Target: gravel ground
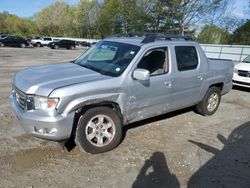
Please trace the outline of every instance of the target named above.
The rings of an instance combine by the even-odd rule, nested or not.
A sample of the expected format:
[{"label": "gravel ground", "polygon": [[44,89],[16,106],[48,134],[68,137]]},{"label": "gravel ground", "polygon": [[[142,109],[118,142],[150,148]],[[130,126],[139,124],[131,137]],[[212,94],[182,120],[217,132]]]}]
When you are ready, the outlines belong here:
[{"label": "gravel ground", "polygon": [[46,48],[29,48],[25,49],[13,48],[0,48],[0,168],[0,187],[37,188],[51,187],[112,188],[130,188],[165,187],[169,188],[188,187],[226,187],[241,188],[250,187],[250,93],[248,89],[236,88],[222,98],[221,104],[217,112],[212,116],[204,117],[194,113],[191,108],[168,114],[130,125],[124,129],[125,135],[121,144],[115,149],[106,153],[95,155],[91,155],[81,152],[77,146],[70,152],[62,151],[57,143],[42,140],[29,136],[22,130],[10,109],[8,98],[11,88],[11,81],[14,73],[27,67],[37,65],[62,62],[73,59],[82,53],[83,49],[69,50],[53,50]]}]

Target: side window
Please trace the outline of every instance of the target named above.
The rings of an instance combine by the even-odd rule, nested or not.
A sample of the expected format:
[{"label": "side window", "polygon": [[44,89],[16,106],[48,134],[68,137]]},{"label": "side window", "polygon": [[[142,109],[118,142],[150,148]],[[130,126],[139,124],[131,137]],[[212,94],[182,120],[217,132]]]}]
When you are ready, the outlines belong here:
[{"label": "side window", "polygon": [[194,46],[176,46],[175,49],[177,64],[178,70],[180,71],[184,71],[196,69],[198,65],[198,57],[196,49]]},{"label": "side window", "polygon": [[143,57],[140,61],[137,66],[137,68],[140,68],[149,70],[151,76],[163,74],[167,72],[168,70],[167,64],[168,66],[167,48],[158,48],[149,51],[145,53]]},{"label": "side window", "polygon": [[52,39],[50,38],[44,38],[44,41],[52,41]]}]

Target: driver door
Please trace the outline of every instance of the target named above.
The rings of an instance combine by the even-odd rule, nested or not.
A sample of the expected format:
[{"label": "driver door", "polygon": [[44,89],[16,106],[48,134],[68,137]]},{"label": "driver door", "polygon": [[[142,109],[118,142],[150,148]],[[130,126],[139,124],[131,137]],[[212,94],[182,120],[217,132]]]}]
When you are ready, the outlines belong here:
[{"label": "driver door", "polygon": [[168,47],[163,47],[161,48],[157,48],[146,51],[144,55],[138,63],[136,68],[145,69],[150,72],[150,76],[149,80],[137,80],[133,78],[130,80],[133,80],[129,83],[128,90],[127,108],[128,112],[128,121],[132,122],[144,119],[165,113],[170,107],[170,100],[169,100],[171,92],[171,79],[169,73],[169,66]]}]

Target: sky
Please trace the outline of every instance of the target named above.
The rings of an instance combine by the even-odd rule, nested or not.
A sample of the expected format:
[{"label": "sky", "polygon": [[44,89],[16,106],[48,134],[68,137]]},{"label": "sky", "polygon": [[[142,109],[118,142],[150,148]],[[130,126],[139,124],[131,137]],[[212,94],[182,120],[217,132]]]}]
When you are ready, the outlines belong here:
[{"label": "sky", "polygon": [[[0,12],[2,12],[6,11],[12,14],[14,14],[21,17],[31,17],[42,9],[55,2],[57,0],[0,0]],[[248,0],[229,0],[230,4],[230,10],[234,15],[244,19],[250,19],[250,12],[247,16],[246,12],[248,5]],[[65,0],[65,2],[71,5],[76,4],[80,1],[78,0]]]},{"label": "sky", "polygon": [[[57,0],[0,0],[0,12],[8,11],[10,14],[14,14],[21,17],[32,17],[33,15],[49,5],[55,2]],[[65,0],[65,2],[71,5],[74,4],[76,4],[80,1],[78,0]]]}]

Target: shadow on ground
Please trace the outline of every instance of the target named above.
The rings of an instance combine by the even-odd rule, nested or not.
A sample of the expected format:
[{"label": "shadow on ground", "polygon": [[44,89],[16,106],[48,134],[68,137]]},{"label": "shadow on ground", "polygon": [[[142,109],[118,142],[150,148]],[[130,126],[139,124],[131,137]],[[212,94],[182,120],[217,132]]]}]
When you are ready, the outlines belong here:
[{"label": "shadow on ground", "polygon": [[161,152],[154,152],[150,159],[146,160],[135,182],[133,183],[132,188],[179,188],[180,186],[178,180],[174,174],[171,174],[167,165],[165,157],[163,153]]},{"label": "shadow on ground", "polygon": [[[154,122],[163,120],[169,118],[186,113],[193,110],[195,108],[191,107],[188,107],[190,108],[187,108],[176,111],[161,115],[155,117],[132,123],[123,127],[123,136],[121,142],[125,139],[127,131],[130,129],[131,129],[145,125],[149,123],[153,123]],[[79,117],[80,116],[75,116],[75,118],[73,128],[71,135],[69,139],[65,141],[59,142],[59,144],[62,148],[64,150],[65,148],[69,152],[75,148],[76,147],[75,138],[75,133],[77,126],[77,120]]]},{"label": "shadow on ground", "polygon": [[190,142],[198,146],[198,147],[214,154],[215,156],[206,163],[191,177],[187,187],[190,188],[250,188],[250,121],[236,128],[229,136],[227,140],[221,135],[217,135],[217,137],[224,145],[222,149],[220,150],[213,147],[196,141],[190,140]]},{"label": "shadow on ground", "polygon": [[194,107],[189,107],[187,108],[182,109],[175,111],[171,112],[157,116],[143,120],[133,123],[129,124],[125,126],[124,127],[124,134],[126,134],[126,133],[129,129],[133,129],[147,124],[152,123],[166,119],[171,118],[175,116],[176,116],[187,113],[187,112],[194,111]]}]

